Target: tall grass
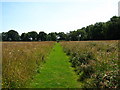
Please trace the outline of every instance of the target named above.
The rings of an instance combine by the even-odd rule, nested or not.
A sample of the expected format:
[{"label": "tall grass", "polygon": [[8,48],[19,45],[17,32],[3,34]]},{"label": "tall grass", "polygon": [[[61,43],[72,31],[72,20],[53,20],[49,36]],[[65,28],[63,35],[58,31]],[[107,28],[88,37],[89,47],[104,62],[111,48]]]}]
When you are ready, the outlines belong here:
[{"label": "tall grass", "polygon": [[120,88],[120,72],[119,53],[118,42],[120,41],[82,41],[80,42],[61,42],[61,43],[63,47],[65,52],[71,57],[70,62],[72,63],[72,67],[74,67],[76,72],[77,73],[79,77],[78,81],[82,82],[83,83],[83,87],[88,88]]},{"label": "tall grass", "polygon": [[41,63],[45,62],[45,57],[46,59],[47,53],[48,55],[50,51],[54,44],[54,42],[3,42],[2,45],[3,46],[2,49],[3,58],[2,63],[2,87],[5,88],[19,88],[24,87],[26,86],[28,81],[33,78],[34,74],[38,73],[40,72],[36,69],[39,67],[40,67]]}]

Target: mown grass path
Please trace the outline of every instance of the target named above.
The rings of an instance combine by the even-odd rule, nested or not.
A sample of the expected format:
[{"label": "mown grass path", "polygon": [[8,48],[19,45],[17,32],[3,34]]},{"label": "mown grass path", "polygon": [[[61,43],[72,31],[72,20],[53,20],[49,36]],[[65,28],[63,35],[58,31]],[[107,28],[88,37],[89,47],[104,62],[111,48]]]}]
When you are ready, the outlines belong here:
[{"label": "mown grass path", "polygon": [[63,51],[63,50],[60,44],[58,43],[56,43],[56,44],[48,57],[45,64],[41,67],[43,68],[40,68],[40,73],[35,76],[29,87],[34,88],[80,88],[80,86],[78,82],[77,81],[77,77],[74,71],[73,72],[73,68],[70,67],[69,59]]}]

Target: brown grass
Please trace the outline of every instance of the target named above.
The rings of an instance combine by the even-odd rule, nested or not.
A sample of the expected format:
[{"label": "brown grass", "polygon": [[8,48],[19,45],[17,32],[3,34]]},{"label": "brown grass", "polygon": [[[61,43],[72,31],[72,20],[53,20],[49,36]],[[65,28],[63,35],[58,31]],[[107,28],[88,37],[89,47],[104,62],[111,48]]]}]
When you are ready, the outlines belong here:
[{"label": "brown grass", "polygon": [[3,56],[2,63],[2,85],[4,89],[4,87],[11,88],[15,87],[17,88],[21,87],[25,87],[25,86],[30,79],[34,77],[33,76],[36,72],[37,74],[37,68],[40,67],[41,63],[43,63],[44,62],[46,57],[49,53],[54,44],[54,42],[3,42],[2,45],[2,52]]}]

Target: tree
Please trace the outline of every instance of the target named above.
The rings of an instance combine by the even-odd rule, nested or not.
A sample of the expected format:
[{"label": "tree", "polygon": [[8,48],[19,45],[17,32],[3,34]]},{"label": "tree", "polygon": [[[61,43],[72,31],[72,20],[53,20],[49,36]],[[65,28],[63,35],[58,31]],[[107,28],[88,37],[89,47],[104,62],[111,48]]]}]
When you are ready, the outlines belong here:
[{"label": "tree", "polygon": [[29,34],[30,33],[22,33],[20,37],[21,39],[21,41],[31,41],[31,39],[29,38],[31,38]]},{"label": "tree", "polygon": [[85,29],[86,28],[81,28],[83,29],[78,29],[77,32],[78,41],[81,40],[86,40],[87,39],[87,35]]},{"label": "tree", "polygon": [[58,40],[65,40],[66,38],[66,34],[64,32],[60,32],[56,35],[59,37]]},{"label": "tree", "polygon": [[8,37],[7,32],[2,32],[2,41],[8,41]]},{"label": "tree", "polygon": [[21,41],[25,41],[26,37],[25,39],[25,34],[27,33],[22,33],[20,37],[21,39]]},{"label": "tree", "polygon": [[107,25],[106,31],[106,35],[107,39],[111,39],[109,40],[113,39],[117,40],[120,39],[120,17],[115,16],[111,18],[110,21],[109,21],[105,24],[107,24],[106,27]]},{"label": "tree", "polygon": [[38,36],[37,32],[33,31],[29,32],[28,33],[30,37],[31,41],[36,41],[37,40],[37,36]]},{"label": "tree", "polygon": [[56,41],[57,39],[57,33],[55,32],[51,32],[53,33],[49,33],[47,37],[47,40],[50,41]]},{"label": "tree", "polygon": [[0,33],[0,41],[2,41],[2,33]]},{"label": "tree", "polygon": [[86,40],[114,40],[112,39],[117,40],[119,40],[120,38],[120,17],[114,16],[108,21],[106,22],[101,22],[95,23],[93,26],[93,24],[86,27],[84,27],[80,29],[75,30],[65,34],[64,32],[58,32],[60,33],[53,32],[48,34],[48,35],[44,32],[39,32],[39,34],[36,33],[38,32],[33,31],[26,33],[22,33],[20,37],[18,33],[19,32],[12,30],[11,30],[7,32],[2,32],[2,40],[5,41],[20,41],[18,40],[25,41],[51,41],[62,40],[71,41]]},{"label": "tree", "polygon": [[78,41],[78,36],[80,35],[76,32],[78,31],[70,31],[69,36],[69,40],[72,41]]},{"label": "tree", "polygon": [[37,39],[39,41],[46,41],[47,39],[47,34],[44,32],[39,32]]},{"label": "tree", "polygon": [[20,37],[17,31],[13,30],[11,30],[7,32],[6,35],[8,36],[6,36],[8,41],[19,41],[20,39]]},{"label": "tree", "polygon": [[97,23],[94,25],[92,30],[91,31],[92,39],[95,40],[103,40],[104,36],[103,35],[103,24],[105,23],[100,22],[98,23]]}]

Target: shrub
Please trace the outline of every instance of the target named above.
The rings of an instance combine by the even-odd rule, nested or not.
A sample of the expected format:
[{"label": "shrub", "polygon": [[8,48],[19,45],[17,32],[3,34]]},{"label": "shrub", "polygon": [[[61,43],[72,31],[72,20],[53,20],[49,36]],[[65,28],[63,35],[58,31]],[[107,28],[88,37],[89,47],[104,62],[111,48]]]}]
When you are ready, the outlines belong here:
[{"label": "shrub", "polygon": [[76,68],[75,69],[76,74],[77,73],[79,77],[78,81],[82,82],[83,83],[85,88],[95,88],[93,87],[100,88],[120,88],[120,84],[119,63],[118,49],[119,51],[118,44],[119,41],[115,40],[117,41],[90,41],[72,42],[61,42],[62,45],[65,50],[63,50],[67,53],[69,53],[68,56],[69,54],[71,58],[70,61],[72,63],[72,67]]}]

